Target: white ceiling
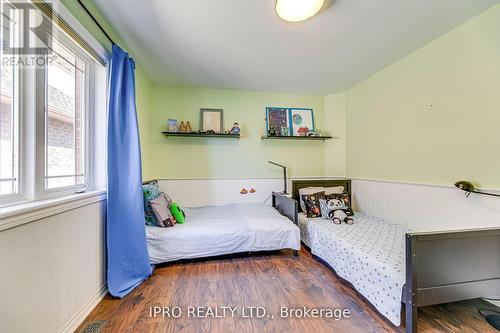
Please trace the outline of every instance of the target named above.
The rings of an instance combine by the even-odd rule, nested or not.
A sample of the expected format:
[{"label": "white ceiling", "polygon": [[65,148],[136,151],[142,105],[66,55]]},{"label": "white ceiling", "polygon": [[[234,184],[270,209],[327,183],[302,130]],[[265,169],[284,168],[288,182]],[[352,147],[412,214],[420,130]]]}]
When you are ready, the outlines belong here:
[{"label": "white ceiling", "polygon": [[348,88],[478,14],[500,1],[494,0],[337,0],[328,8],[308,21],[293,24],[282,21],[275,15],[274,0],[94,0],[98,6],[126,43],[139,64],[156,83],[179,85],[266,91],[280,91],[310,93],[328,93]]}]

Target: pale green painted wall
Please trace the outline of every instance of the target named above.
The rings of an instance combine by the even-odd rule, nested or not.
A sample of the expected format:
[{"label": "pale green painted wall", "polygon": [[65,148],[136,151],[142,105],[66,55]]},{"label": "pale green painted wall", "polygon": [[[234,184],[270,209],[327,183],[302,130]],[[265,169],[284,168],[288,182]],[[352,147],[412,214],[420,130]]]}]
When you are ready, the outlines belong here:
[{"label": "pale green painted wall", "polygon": [[[268,159],[287,165],[292,176],[320,176],[324,174],[325,165],[324,158],[324,146],[323,142],[272,141],[259,139],[265,132],[265,106],[309,107],[314,109],[315,123],[322,129],[324,125],[324,100],[322,96],[230,90],[164,86],[155,86],[153,95],[154,105],[151,110],[151,137],[149,142],[142,141],[142,149],[148,149],[151,154],[150,159],[144,161],[144,178],[216,178],[261,177],[281,177],[281,170],[267,163]],[[160,132],[166,129],[167,118],[190,121],[194,130],[199,128],[199,108],[223,108],[225,127],[229,129],[234,122],[240,122],[243,136],[240,140],[185,138],[164,138]]]},{"label": "pale green painted wall", "polygon": [[[280,177],[280,171],[265,162],[269,159],[288,164],[292,176],[342,176],[449,185],[457,179],[465,178],[474,180],[482,187],[500,188],[500,158],[497,152],[500,139],[500,46],[497,39],[500,28],[500,4],[343,93],[325,96],[319,96],[166,86],[155,86],[138,65],[136,76],[137,105],[142,147],[144,178]],[[316,125],[338,138],[325,142],[261,141],[259,137],[265,132],[264,108],[271,105],[283,106],[312,107],[315,111]],[[235,120],[241,123],[244,135],[240,141],[163,138],[160,133],[169,117],[190,121],[197,128],[199,107],[219,107],[225,110],[226,128]],[[109,44],[75,1],[62,0],[66,6],[103,45]],[[86,1],[91,10],[122,47],[127,48],[91,1]],[[461,159],[463,151],[471,156],[468,160]]]},{"label": "pale green painted wall", "polygon": [[333,140],[325,141],[325,176],[338,177],[346,177],[346,94],[342,92],[325,96],[325,127],[330,134],[334,136]]},{"label": "pale green painted wall", "polygon": [[484,188],[500,188],[500,4],[480,15],[347,91],[346,97],[347,119],[347,174],[351,177],[449,185],[460,179],[471,179]]}]

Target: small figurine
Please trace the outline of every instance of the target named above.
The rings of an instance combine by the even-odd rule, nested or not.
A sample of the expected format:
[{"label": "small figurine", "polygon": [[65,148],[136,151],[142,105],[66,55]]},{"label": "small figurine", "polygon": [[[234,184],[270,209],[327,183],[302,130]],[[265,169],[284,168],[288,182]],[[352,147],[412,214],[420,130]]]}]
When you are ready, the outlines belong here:
[{"label": "small figurine", "polygon": [[269,136],[276,136],[276,129],[275,131],[274,125],[271,124],[269,128],[268,135]]},{"label": "small figurine", "polygon": [[307,135],[309,131],[310,130],[306,127],[302,127],[297,130],[297,134],[300,136],[307,136]]},{"label": "small figurine", "polygon": [[185,127],[187,133],[191,133],[192,132],[192,128],[190,123],[188,120]]},{"label": "small figurine", "polygon": [[288,127],[282,127],[281,130],[281,136],[289,136],[289,131]]},{"label": "small figurine", "polygon": [[241,131],[238,123],[236,123],[238,122],[234,123],[232,128],[230,130],[230,134],[240,134]]},{"label": "small figurine", "polygon": [[186,125],[185,126],[184,121],[181,121],[179,128],[179,132],[181,133],[185,133],[187,132]]}]

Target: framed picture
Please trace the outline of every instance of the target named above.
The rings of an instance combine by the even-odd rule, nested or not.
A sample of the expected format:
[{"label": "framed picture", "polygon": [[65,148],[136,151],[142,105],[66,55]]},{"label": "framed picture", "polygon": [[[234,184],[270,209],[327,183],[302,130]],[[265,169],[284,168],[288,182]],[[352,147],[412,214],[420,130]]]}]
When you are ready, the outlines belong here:
[{"label": "framed picture", "polygon": [[296,136],[305,135],[309,132],[315,131],[314,124],[313,109],[290,108],[291,127],[291,131],[292,135]]},{"label": "framed picture", "polygon": [[301,108],[266,107],[266,134],[269,135],[271,127],[274,130],[272,135],[291,136],[305,136],[310,132],[315,131],[313,113],[313,109]]},{"label": "framed picture", "polygon": [[223,125],[223,109],[209,109],[201,108],[200,111],[200,131],[206,132],[207,131],[213,131],[216,133],[223,133],[224,126]]},{"label": "framed picture", "polygon": [[290,124],[289,111],[287,108],[271,107],[266,107],[266,133],[269,134],[269,130],[272,126],[276,134],[281,135],[281,133],[285,133],[285,128],[287,133],[290,133]]},{"label": "framed picture", "polygon": [[167,123],[168,131],[169,132],[178,132],[177,120],[175,119],[168,119]]}]

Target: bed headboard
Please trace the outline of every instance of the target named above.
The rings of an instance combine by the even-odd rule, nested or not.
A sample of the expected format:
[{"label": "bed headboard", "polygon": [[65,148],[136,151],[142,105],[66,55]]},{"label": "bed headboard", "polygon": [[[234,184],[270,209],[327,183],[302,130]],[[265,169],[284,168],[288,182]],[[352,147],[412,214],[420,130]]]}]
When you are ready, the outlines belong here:
[{"label": "bed headboard", "polygon": [[309,187],[328,187],[343,186],[345,191],[349,194],[349,198],[351,199],[351,179],[309,179],[307,180],[292,180],[292,198],[299,200],[299,189]]}]

